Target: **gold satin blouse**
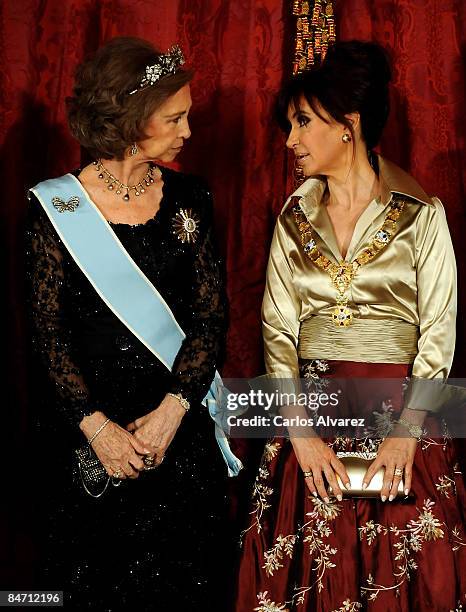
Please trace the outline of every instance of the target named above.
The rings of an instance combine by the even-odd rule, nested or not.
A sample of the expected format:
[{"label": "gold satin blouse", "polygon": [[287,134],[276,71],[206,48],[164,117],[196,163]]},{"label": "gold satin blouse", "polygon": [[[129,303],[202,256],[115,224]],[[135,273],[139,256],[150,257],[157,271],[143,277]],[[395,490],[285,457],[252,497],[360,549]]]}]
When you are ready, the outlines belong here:
[{"label": "gold satin blouse", "polygon": [[314,177],[309,178],[290,196],[277,220],[270,253],[262,312],[265,358],[267,373],[286,378],[299,378],[298,357],[389,363],[412,363],[412,376],[422,378],[447,378],[454,355],[456,307],[456,269],[455,258],[444,210],[438,197],[429,198],[414,179],[394,164],[379,156],[379,176],[382,197],[371,201],[358,220],[345,259],[349,262],[354,260],[382,225],[392,197],[403,196],[405,206],[397,222],[396,232],[387,246],[378,253],[375,258],[359,268],[347,293],[354,325],[339,328],[333,325],[331,317],[336,301],[336,290],[327,272],[317,267],[304,252],[299,231],[290,203],[292,196],[298,196],[301,208],[312,227],[317,249],[336,264],[342,260],[326,208],[321,202],[327,181]]}]

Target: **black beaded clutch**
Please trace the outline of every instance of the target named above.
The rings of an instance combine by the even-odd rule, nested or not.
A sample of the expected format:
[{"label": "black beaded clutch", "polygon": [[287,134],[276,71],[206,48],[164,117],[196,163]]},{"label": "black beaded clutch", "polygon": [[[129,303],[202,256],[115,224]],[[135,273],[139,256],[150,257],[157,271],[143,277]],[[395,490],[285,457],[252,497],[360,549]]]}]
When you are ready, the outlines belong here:
[{"label": "black beaded clutch", "polygon": [[110,479],[108,474],[92,448],[89,444],[85,444],[75,450],[80,478],[86,492],[93,497],[98,498],[104,493],[108,486]]}]

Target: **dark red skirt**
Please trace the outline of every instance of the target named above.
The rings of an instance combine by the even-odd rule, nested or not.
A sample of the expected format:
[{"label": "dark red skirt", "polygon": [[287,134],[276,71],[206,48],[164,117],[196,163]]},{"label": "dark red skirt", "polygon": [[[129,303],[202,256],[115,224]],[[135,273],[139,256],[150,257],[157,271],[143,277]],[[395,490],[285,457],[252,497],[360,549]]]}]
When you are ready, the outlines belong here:
[{"label": "dark red skirt", "polygon": [[[454,441],[447,436],[424,439],[418,443],[413,469],[412,499],[408,501],[383,502],[379,499],[345,499],[340,503],[333,497],[328,504],[310,495],[290,442],[282,437],[267,441],[253,491],[251,521],[242,535],[242,553],[239,574],[236,612],[283,612],[287,610],[333,612],[368,610],[380,612],[404,611],[462,611],[466,603],[466,544],[465,521],[466,497],[463,479],[457,459]],[[408,375],[410,366],[313,360],[302,365],[317,378],[338,377],[402,378]],[[366,438],[349,442],[339,438],[327,442],[336,450],[367,450],[371,442]],[[388,412],[397,413],[402,399],[392,398]]]}]

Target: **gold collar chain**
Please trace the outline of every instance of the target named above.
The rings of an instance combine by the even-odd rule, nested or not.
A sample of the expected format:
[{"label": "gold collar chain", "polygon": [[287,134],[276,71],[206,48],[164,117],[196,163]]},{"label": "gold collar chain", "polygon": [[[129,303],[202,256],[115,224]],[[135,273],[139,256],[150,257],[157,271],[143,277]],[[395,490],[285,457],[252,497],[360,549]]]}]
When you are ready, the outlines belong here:
[{"label": "gold collar chain", "polygon": [[332,314],[332,320],[337,327],[346,327],[352,324],[353,315],[348,306],[349,298],[346,294],[359,268],[369,262],[383,249],[389,244],[396,232],[397,222],[405,206],[405,201],[401,199],[396,199],[390,204],[382,226],[375,233],[368,246],[357,255],[353,261],[349,262],[342,260],[338,263],[333,262],[323,254],[317,247],[312,228],[299,204],[300,197],[295,195],[292,199],[292,209],[301,237],[301,241],[304,251],[315,265],[329,274],[332,284],[337,289],[336,304]]}]

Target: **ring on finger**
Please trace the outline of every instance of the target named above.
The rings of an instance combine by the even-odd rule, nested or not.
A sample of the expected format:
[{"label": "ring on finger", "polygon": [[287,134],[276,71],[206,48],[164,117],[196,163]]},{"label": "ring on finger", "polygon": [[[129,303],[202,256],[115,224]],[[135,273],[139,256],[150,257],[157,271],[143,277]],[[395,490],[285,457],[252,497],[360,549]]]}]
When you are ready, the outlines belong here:
[{"label": "ring on finger", "polygon": [[312,477],[313,474],[312,471],[303,471],[303,476],[305,479],[308,478]]},{"label": "ring on finger", "polygon": [[160,464],[160,462],[156,463],[155,460],[155,456],[150,463],[144,460],[144,468],[142,468],[146,471],[149,471],[157,469]]},{"label": "ring on finger", "polygon": [[154,456],[148,455],[143,458],[143,462],[146,468],[147,467],[152,467],[154,464],[155,460]]},{"label": "ring on finger", "polygon": [[120,469],[118,469],[112,474],[111,478],[112,484],[116,487],[121,485],[122,481],[122,473]]},{"label": "ring on finger", "polygon": [[163,455],[160,459],[158,458],[157,457],[158,461],[156,464],[155,461],[150,464],[145,463],[144,469],[147,471],[157,469],[160,465],[162,462],[164,458],[164,456]]},{"label": "ring on finger", "polygon": [[395,469],[394,474],[395,476],[400,477],[403,475],[403,468],[402,468],[399,467]]}]

